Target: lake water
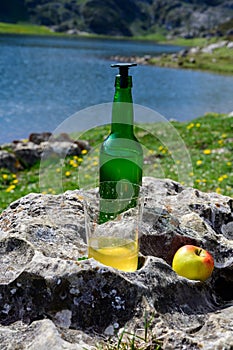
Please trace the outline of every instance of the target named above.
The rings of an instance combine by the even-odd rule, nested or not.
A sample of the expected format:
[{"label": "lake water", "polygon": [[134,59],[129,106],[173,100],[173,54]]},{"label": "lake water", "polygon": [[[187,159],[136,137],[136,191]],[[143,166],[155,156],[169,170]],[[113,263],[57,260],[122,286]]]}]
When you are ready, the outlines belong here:
[{"label": "lake water", "polygon": [[[117,71],[109,67],[112,62],[107,58],[112,55],[131,55],[160,54],[164,52],[175,52],[181,48],[151,43],[93,39],[56,38],[21,36],[0,36],[0,143],[7,142],[20,138],[26,138],[31,132],[52,131],[71,115],[85,108],[103,103],[111,102],[114,94],[114,77]],[[171,69],[147,66],[139,66],[131,69],[131,75],[133,75],[133,98],[135,103],[152,109],[163,115],[166,119],[189,120],[210,111],[228,113],[233,110],[232,94],[233,88],[233,77],[190,70]]]}]

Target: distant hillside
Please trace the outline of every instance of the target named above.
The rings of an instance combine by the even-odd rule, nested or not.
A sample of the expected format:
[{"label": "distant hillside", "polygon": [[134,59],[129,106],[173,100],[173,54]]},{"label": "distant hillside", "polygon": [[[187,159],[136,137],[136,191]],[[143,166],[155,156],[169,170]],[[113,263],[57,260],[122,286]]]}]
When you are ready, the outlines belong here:
[{"label": "distant hillside", "polygon": [[24,0],[0,0],[0,21],[5,22],[12,22],[14,23],[20,21],[25,21],[29,20],[28,10]]},{"label": "distant hillside", "polygon": [[119,35],[128,36],[162,32],[173,35],[180,36],[203,36],[211,34],[218,35],[233,34],[233,0],[225,1],[221,0],[108,0],[0,0],[0,21],[18,22],[19,21],[28,21],[32,23],[45,25],[56,31],[76,33],[77,32],[84,32],[109,35]]}]

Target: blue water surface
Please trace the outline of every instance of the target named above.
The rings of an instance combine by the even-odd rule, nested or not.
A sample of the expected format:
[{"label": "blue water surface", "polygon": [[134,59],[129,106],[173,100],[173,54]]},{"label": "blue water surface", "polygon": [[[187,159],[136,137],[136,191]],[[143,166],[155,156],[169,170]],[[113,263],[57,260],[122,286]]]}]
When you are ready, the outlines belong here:
[{"label": "blue water surface", "polygon": [[[173,52],[178,51],[180,47],[161,45],[149,42],[136,42],[124,40],[111,40],[75,38],[34,37],[32,36],[0,36],[0,143],[9,142],[15,139],[26,138],[32,132],[52,131],[67,118],[78,111],[91,106],[112,101],[114,92],[114,77],[117,72],[116,69],[110,68],[109,56],[116,55],[132,56],[137,55],[156,55],[165,52]],[[163,115],[166,119],[189,120],[210,111],[228,113],[233,110],[232,94],[233,88],[233,77],[190,70],[173,69],[139,65],[131,69],[131,75],[133,75],[133,97],[135,103],[152,109]]]}]

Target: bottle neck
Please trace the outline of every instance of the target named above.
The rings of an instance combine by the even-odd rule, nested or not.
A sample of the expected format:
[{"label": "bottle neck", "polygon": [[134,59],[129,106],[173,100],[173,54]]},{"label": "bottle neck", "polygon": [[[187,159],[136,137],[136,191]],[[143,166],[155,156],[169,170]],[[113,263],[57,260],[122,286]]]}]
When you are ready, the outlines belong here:
[{"label": "bottle neck", "polygon": [[133,114],[133,104],[131,88],[132,88],[132,76],[123,77],[118,74],[115,81],[115,91],[112,110],[112,133],[118,133],[123,136],[125,135],[128,136],[133,135],[133,125],[134,121]]}]

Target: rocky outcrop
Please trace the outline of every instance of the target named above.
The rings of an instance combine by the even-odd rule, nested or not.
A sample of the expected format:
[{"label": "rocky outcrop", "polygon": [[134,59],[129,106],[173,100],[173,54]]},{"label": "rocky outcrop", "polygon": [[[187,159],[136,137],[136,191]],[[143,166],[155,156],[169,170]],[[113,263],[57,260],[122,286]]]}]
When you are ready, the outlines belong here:
[{"label": "rocky outcrop", "polygon": [[10,170],[11,172],[15,172],[22,169],[31,167],[36,163],[41,160],[42,157],[47,157],[53,155],[58,155],[63,157],[68,156],[79,156],[84,149],[88,151],[90,148],[88,142],[81,140],[75,140],[71,139],[69,135],[65,133],[55,136],[48,132],[42,133],[34,133],[30,134],[28,140],[16,140],[11,143],[0,145],[0,168],[4,168]]},{"label": "rocky outcrop", "polygon": [[12,153],[3,149],[2,151],[0,148],[0,168],[4,168],[10,170],[8,171],[15,172],[16,170],[16,169],[20,167],[20,165],[17,160],[15,155]]},{"label": "rocky outcrop", "polygon": [[[222,40],[215,43],[210,44],[200,47],[199,46],[188,48],[183,49],[178,52],[159,55],[155,56],[150,55],[138,56],[120,56],[118,55],[109,57],[112,61],[123,62],[134,62],[138,64],[147,65],[155,65],[164,67],[185,68],[192,69],[207,70],[231,74],[233,73],[233,69],[229,68],[228,64],[231,60],[232,54],[233,42],[229,40]],[[224,49],[224,53],[221,55],[218,49],[222,48]]]},{"label": "rocky outcrop", "polygon": [[[2,349],[97,349],[97,343],[105,343],[110,336],[114,345],[120,332],[133,334],[143,349],[155,349],[158,344],[164,349],[195,349],[214,350],[220,349],[231,350],[233,345],[233,199],[214,193],[204,193],[192,188],[187,188],[171,180],[160,180],[153,178],[143,178],[143,186],[145,197],[144,211],[140,237],[140,257],[138,270],[133,273],[124,273],[101,264],[92,259],[82,260],[86,253],[86,248],[82,191],[70,191],[57,196],[37,194],[30,194],[12,203],[0,216],[0,336]],[[171,268],[171,261],[176,250],[186,243],[196,244],[210,251],[215,258],[215,269],[210,279],[205,282],[192,281],[177,275]]]},{"label": "rocky outcrop", "polygon": [[201,47],[197,46],[198,47],[194,47],[183,49],[176,53],[168,54],[163,54],[160,56],[153,56],[149,55],[139,56],[129,56],[131,57],[115,55],[117,56],[112,56],[109,58],[113,61],[124,62],[135,62],[139,64],[144,64],[144,65],[148,64],[157,63],[152,60],[157,60],[158,62],[163,59],[167,57],[170,57],[173,62],[178,61],[178,59],[183,58],[190,57],[191,59],[191,55],[195,60],[194,56],[203,53],[207,53],[211,54],[216,50],[224,47],[229,50],[229,54],[230,53],[233,47],[233,42],[231,41],[224,40],[222,41],[218,41],[218,42]]}]

